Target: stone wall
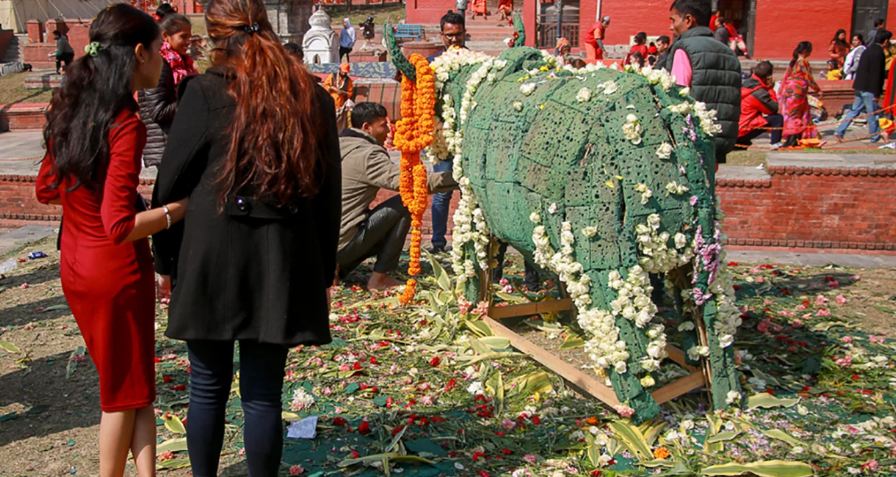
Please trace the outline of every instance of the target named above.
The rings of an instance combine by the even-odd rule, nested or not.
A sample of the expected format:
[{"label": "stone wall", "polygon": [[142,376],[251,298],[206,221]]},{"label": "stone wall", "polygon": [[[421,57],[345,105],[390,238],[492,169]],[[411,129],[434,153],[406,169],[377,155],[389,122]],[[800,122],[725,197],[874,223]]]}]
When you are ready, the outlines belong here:
[{"label": "stone wall", "polygon": [[91,20],[87,19],[62,19],[43,22],[35,20],[28,20],[27,25],[28,42],[24,48],[24,63],[30,63],[35,69],[50,68],[55,67],[55,60],[47,56],[55,51],[55,41],[51,32],[58,30],[67,32],[68,38],[77,58],[84,55],[84,47],[89,41],[89,31]]},{"label": "stone wall", "polygon": [[[896,251],[896,202],[892,199],[896,184],[896,157],[888,155],[862,155],[840,156],[832,154],[783,153],[770,155],[767,172],[750,167],[722,166],[718,176],[717,192],[724,215],[723,230],[728,237],[727,244],[754,247],[782,247],[831,251],[835,249],[867,252]],[[34,178],[30,175],[3,175],[0,170],[0,223],[18,224],[59,220],[59,207],[39,204],[34,198]],[[431,217],[428,208],[423,223],[423,234],[431,235]],[[398,192],[381,191],[376,198],[377,203],[393,196]],[[143,180],[141,190],[148,197],[153,181]],[[452,204],[452,212],[459,197],[455,192]]]}]

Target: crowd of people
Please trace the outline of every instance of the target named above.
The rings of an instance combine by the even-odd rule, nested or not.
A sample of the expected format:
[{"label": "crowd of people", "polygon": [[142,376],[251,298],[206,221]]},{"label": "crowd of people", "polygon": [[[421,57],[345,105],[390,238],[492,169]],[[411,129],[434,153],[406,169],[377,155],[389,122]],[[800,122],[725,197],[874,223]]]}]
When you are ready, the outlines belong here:
[{"label": "crowd of people", "polygon": [[[282,44],[268,21],[263,0],[209,0],[205,22],[213,46],[207,71],[198,72],[189,48],[196,43],[189,18],[162,7],[154,17],[123,3],[104,8],[92,23],[84,56],[72,61],[63,42],[58,43],[59,61],[66,66],[66,82],[54,93],[44,134],[47,150],[35,185],[38,200],[63,206],[60,270],[64,293],[99,374],[101,418],[99,437],[100,475],[121,476],[130,452],[141,475],[155,475],[155,414],[154,329],[157,292],[170,303],[166,336],[186,342],[191,367],[187,442],[194,476],[216,475],[223,441],[225,411],[233,377],[234,346],[239,343],[241,403],[245,414],[244,442],[250,475],[276,475],[282,450],[281,394],[287,350],[295,345],[329,343],[328,308],[330,287],[353,272],[366,258],[376,258],[366,286],[375,291],[400,285],[394,277],[410,226],[410,214],[398,195],[372,206],[380,190],[398,191],[400,171],[385,146],[393,128],[385,106],[367,101],[354,104],[349,62],[322,82],[306,70],[298,44]],[[738,54],[747,54],[741,42],[704,0],[674,0],[669,12],[673,39],[663,34],[651,42],[639,31],[625,62],[669,70],[677,83],[716,112],[722,132],[713,138],[717,164],[738,144],[746,145],[767,131],[773,144],[792,144],[815,135],[808,95],[820,92],[810,67],[811,42],[799,42],[779,87],[775,86],[772,63],[761,60],[743,80]],[[855,79],[856,98],[835,134],[840,140],[852,120],[866,112],[872,141],[879,140],[880,97],[892,104],[893,89],[892,36],[880,23],[866,45],[856,34],[847,48],[844,31],[838,32],[829,49],[831,60]],[[450,159],[436,164],[427,179],[432,199],[432,253],[446,252],[448,213],[455,182]],[[610,17],[603,17],[584,38],[586,58],[572,56],[569,42],[561,38],[555,47],[560,62],[577,66],[603,58]],[[459,12],[448,12],[439,23],[444,48],[466,48],[466,2],[458,2]],[[158,168],[151,202],[147,204],[137,192],[142,167]],[[340,53],[347,58],[356,40],[348,18],[340,40]],[[537,268],[526,262],[526,286],[540,287]],[[362,30],[373,38],[371,17]],[[473,2],[473,15],[479,14],[480,2]]]}]

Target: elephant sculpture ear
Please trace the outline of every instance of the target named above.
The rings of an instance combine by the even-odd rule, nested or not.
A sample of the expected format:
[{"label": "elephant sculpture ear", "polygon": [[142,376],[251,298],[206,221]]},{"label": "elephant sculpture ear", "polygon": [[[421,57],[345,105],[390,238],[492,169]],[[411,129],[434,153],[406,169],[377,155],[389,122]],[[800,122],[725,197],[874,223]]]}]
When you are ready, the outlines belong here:
[{"label": "elephant sculpture ear", "polygon": [[513,20],[513,24],[515,29],[515,38],[514,42],[513,47],[517,47],[525,45],[526,40],[525,27],[522,17],[518,12],[514,12],[512,16]]},{"label": "elephant sculpture ear", "polygon": [[416,72],[414,67],[405,56],[402,51],[395,38],[395,31],[390,23],[384,24],[384,36],[386,45],[393,64],[405,77],[412,81],[416,81]]}]

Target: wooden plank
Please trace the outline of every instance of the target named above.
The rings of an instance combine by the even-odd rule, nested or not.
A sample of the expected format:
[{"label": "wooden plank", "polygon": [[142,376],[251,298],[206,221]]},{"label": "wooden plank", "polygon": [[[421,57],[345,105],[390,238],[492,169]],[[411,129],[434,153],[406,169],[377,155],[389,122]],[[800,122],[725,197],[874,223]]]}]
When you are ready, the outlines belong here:
[{"label": "wooden plank", "polygon": [[583,391],[610,406],[618,406],[620,403],[613,390],[598,380],[596,376],[592,376],[568,363],[549,351],[531,342],[497,321],[488,317],[482,317],[495,335],[509,339],[512,346],[527,355],[531,357],[548,369],[559,375]]},{"label": "wooden plank", "polygon": [[685,352],[677,347],[672,345],[667,345],[666,351],[669,359],[677,364],[681,366],[688,371],[692,373],[698,371],[700,368],[694,366],[689,364],[686,359]]},{"label": "wooden plank", "polygon": [[679,379],[658,389],[652,393],[653,398],[658,404],[662,404],[676,398],[693,390],[705,387],[706,382],[701,369],[689,375]]},{"label": "wooden plank", "polygon": [[553,299],[549,299],[540,302],[536,302],[496,307],[489,308],[488,316],[494,319],[503,319],[517,317],[530,316],[542,313],[552,313],[570,310],[573,304],[571,299],[563,299],[557,300]]}]

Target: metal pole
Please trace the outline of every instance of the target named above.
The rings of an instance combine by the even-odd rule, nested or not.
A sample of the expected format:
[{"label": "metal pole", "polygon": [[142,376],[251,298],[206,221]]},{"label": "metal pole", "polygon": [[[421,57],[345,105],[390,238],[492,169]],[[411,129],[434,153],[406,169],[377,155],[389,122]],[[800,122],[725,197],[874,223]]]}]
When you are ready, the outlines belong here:
[{"label": "metal pole", "polygon": [[557,33],[556,37],[555,42],[564,35],[562,34],[563,16],[563,0],[558,0],[557,3],[558,12],[557,21]]}]

